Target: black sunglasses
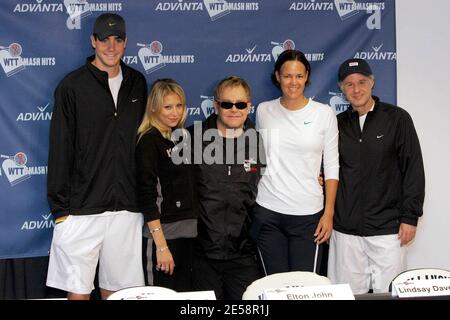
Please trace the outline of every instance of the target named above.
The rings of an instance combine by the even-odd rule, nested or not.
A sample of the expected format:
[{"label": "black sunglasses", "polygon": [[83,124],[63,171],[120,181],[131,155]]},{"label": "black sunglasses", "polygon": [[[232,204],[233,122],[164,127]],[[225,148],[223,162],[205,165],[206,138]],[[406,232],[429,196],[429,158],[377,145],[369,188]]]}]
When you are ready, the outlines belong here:
[{"label": "black sunglasses", "polygon": [[237,109],[242,110],[246,108],[247,108],[247,102],[238,102],[234,103],[225,101],[220,101],[216,100],[220,107],[224,109],[231,109],[234,105]]}]

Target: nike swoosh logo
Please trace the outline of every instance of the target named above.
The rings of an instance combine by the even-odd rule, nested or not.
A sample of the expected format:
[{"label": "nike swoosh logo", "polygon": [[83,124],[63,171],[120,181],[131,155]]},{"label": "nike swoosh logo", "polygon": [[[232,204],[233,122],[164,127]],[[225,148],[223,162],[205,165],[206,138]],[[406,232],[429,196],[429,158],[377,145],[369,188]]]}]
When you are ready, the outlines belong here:
[{"label": "nike swoosh logo", "polygon": [[304,122],[304,125],[307,125],[313,122],[311,121],[307,122]]},{"label": "nike swoosh logo", "polygon": [[137,99],[132,99],[131,102],[133,103],[139,100]]},{"label": "nike swoosh logo", "polygon": [[111,27],[117,24],[115,23],[109,23],[107,24]]},{"label": "nike swoosh logo", "polygon": [[377,135],[377,139],[379,139],[385,136],[383,135]]}]

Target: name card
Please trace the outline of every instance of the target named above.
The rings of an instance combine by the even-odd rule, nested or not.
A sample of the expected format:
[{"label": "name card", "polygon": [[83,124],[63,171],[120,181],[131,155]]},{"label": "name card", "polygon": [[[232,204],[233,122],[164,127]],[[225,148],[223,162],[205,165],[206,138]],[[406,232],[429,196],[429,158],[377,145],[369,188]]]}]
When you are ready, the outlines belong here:
[{"label": "name card", "polygon": [[336,285],[317,286],[297,287],[292,287],[269,289],[264,289],[262,299],[265,300],[355,300],[354,296],[349,285],[347,284],[338,284]]},{"label": "name card", "polygon": [[423,297],[442,296],[450,296],[450,278],[441,278],[443,279],[421,280],[409,280],[399,283],[393,283],[392,290],[392,296],[397,296],[400,298]]},{"label": "name card", "polygon": [[216,298],[215,294],[213,290],[208,290],[210,291],[202,291],[182,292],[177,292],[178,298],[176,299],[181,300],[216,300]]}]

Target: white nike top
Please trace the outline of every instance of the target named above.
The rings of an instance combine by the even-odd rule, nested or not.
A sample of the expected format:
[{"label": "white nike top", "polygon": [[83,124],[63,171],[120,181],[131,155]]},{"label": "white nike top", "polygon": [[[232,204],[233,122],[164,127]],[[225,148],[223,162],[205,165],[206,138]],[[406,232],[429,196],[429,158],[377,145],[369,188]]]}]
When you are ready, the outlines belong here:
[{"label": "white nike top", "polygon": [[325,179],[339,179],[338,131],[336,115],[332,109],[327,105],[316,102],[310,99],[305,107],[299,110],[292,111],[285,108],[280,104],[280,98],[262,103],[257,107],[256,125],[263,138],[267,161],[267,168],[260,181],[258,187],[257,203],[270,210],[281,213],[292,215],[312,215],[323,209],[323,190],[318,181],[323,155],[324,171]]},{"label": "white nike top", "polygon": [[[369,113],[367,113],[361,116],[359,116],[359,120],[360,124],[361,132],[363,131],[364,124],[367,117],[367,114]],[[369,111],[369,112],[373,111],[375,103],[374,103],[370,110]]]},{"label": "white nike top", "polygon": [[118,75],[112,78],[108,78],[109,87],[116,107],[117,109],[117,105],[118,95],[121,85],[121,83],[123,79],[122,71],[120,67],[119,66],[119,71]]}]

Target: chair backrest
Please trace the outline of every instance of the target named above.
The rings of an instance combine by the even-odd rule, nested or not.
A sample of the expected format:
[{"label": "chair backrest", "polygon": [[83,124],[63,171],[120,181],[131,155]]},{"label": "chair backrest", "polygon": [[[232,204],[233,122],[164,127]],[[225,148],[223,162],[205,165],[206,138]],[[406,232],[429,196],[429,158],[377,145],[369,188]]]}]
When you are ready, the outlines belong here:
[{"label": "chair backrest", "polygon": [[140,287],[133,287],[120,290],[114,293],[108,297],[108,300],[179,300],[178,293],[175,291],[167,288],[155,286],[142,286]]},{"label": "chair backrest", "polygon": [[396,276],[392,281],[389,290],[390,288],[390,292],[392,288],[392,283],[400,283],[404,282],[408,280],[428,280],[444,278],[450,278],[450,271],[448,270],[436,268],[420,268],[418,269],[413,269],[405,271]]},{"label": "chair backrest", "polygon": [[254,281],[251,285],[249,285],[243,295],[242,300],[259,300],[264,290],[265,289],[274,288],[297,287],[308,286],[331,285],[331,281],[327,277],[321,276],[317,274],[312,272],[296,271],[280,273],[270,275]]}]

